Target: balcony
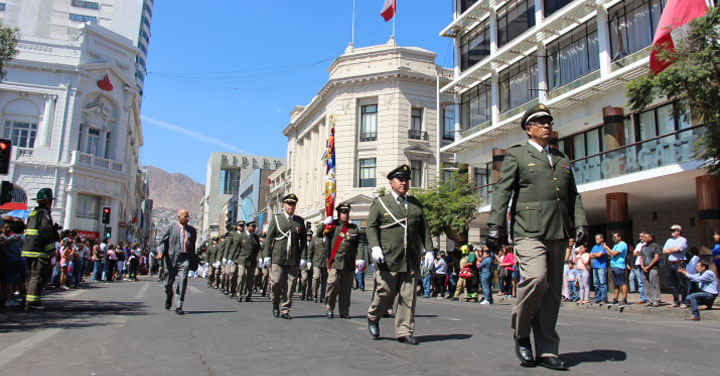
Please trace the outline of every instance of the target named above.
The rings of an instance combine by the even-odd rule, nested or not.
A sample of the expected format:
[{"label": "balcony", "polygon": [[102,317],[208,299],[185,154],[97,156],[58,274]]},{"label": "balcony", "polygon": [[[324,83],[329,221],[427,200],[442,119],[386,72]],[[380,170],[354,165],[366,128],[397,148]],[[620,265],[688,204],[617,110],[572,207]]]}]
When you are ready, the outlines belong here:
[{"label": "balcony", "polygon": [[73,151],[71,163],[74,165],[82,166],[88,168],[112,173],[122,175],[124,174],[124,163],[114,161],[107,159],[98,157],[90,154],[82,153],[78,151]]},{"label": "balcony", "polygon": [[28,148],[16,147],[15,150],[15,161],[20,161],[31,160],[33,156],[33,150],[32,148]]},{"label": "balcony", "polygon": [[376,141],[377,137],[377,133],[361,133],[360,136],[360,142],[367,142]]},{"label": "balcony", "polygon": [[415,130],[412,129],[408,130],[408,138],[411,139],[416,140],[429,141],[429,137],[427,132],[419,130]]}]

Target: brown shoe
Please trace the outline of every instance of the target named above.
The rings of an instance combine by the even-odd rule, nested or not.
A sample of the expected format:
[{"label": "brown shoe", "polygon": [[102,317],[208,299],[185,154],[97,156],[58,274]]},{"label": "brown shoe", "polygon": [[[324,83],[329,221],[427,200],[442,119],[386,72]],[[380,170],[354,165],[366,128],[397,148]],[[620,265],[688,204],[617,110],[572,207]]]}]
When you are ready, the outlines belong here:
[{"label": "brown shoe", "polygon": [[701,319],[699,317],[695,316],[691,316],[685,319],[688,321],[700,321]]},{"label": "brown shoe", "polygon": [[680,306],[676,303],[673,303],[673,304],[668,307],[671,308],[676,308]]}]

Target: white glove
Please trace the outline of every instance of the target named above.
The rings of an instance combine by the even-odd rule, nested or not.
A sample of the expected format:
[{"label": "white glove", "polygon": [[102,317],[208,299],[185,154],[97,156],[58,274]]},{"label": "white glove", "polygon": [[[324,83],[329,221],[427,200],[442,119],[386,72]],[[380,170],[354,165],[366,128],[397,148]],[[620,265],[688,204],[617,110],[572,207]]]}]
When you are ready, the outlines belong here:
[{"label": "white glove", "polygon": [[434,253],[432,252],[426,252],[425,256],[424,265],[426,268],[430,268],[433,265],[434,261]]},{"label": "white glove", "polygon": [[334,219],[332,216],[328,216],[328,218],[327,216],[323,222],[326,225],[332,224]]},{"label": "white glove", "polygon": [[372,254],[371,256],[375,264],[377,264],[384,263],[384,254],[381,247],[375,245],[372,249]]},{"label": "white glove", "polygon": [[271,264],[271,258],[269,257],[265,257],[263,260],[263,267],[269,267]]},{"label": "white glove", "polygon": [[231,266],[233,262],[232,260],[228,260],[227,263],[228,266]]},{"label": "white glove", "polygon": [[312,263],[311,262],[307,262],[307,268],[310,269],[311,269],[312,265]]},{"label": "white glove", "polygon": [[222,262],[224,265],[227,261],[228,260],[224,257],[223,256]]},{"label": "white glove", "polygon": [[300,269],[306,268],[304,267],[308,264],[307,263],[305,259],[301,259],[300,262]]}]

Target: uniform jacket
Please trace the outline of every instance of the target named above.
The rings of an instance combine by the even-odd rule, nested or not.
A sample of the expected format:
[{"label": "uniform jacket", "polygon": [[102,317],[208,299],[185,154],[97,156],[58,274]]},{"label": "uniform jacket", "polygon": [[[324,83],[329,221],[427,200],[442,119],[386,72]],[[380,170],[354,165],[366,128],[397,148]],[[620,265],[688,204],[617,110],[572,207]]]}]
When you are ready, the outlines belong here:
[{"label": "uniform jacket", "polygon": [[[279,213],[274,215],[269,222],[267,233],[264,242],[263,257],[271,257],[272,264],[298,266],[300,258],[304,251],[306,246],[306,231],[304,218],[294,214],[292,221],[289,221],[284,213]],[[290,245],[288,248],[288,241],[290,241]]]},{"label": "uniform jacket", "polygon": [[230,235],[226,238],[227,256],[226,256],[228,260],[231,260],[236,263],[239,263],[239,258],[240,254],[241,244],[244,234],[234,230],[229,233]]},{"label": "uniform jacket", "polygon": [[510,203],[510,215],[513,220],[510,232],[514,238],[528,237],[549,240],[567,239],[573,235],[576,226],[588,225],[580,194],[578,194],[569,158],[561,151],[551,148],[552,166],[546,155],[538,151],[532,144],[527,144],[509,148],[504,158],[500,175],[493,191],[491,212],[487,222],[505,227],[507,208]]},{"label": "uniform jacket", "polygon": [[323,268],[327,268],[328,254],[327,243],[323,241],[324,238],[321,233],[319,235],[312,238],[307,255],[307,260],[311,261],[313,267]]},{"label": "uniform jacket", "polygon": [[[406,213],[391,193],[374,199],[369,211],[367,231],[368,242],[370,247],[380,246],[384,254],[385,263],[375,266],[380,270],[387,270],[394,272],[419,271],[420,260],[423,250],[431,251],[433,247],[431,236],[424,213],[423,205],[413,196],[407,195],[408,204]],[[383,229],[380,226],[389,225],[396,221],[391,216],[393,215],[398,219],[407,218],[407,248],[404,243],[405,230],[399,223]],[[386,212],[380,202],[381,200],[392,214]]]},{"label": "uniform jacket", "polygon": [[217,245],[215,244],[210,244],[208,247],[207,251],[206,262],[207,264],[211,264],[215,263],[216,259]]},{"label": "uniform jacket", "polygon": [[241,248],[238,263],[245,265],[245,267],[253,267],[257,264],[257,260],[260,249],[260,243],[258,235],[254,233],[249,234],[246,232],[241,233]]},{"label": "uniform jacket", "polygon": [[346,271],[354,271],[358,246],[361,244],[357,225],[350,223],[348,226],[348,230],[344,236],[342,234],[343,224],[336,220],[334,230],[329,233],[326,237],[326,241],[331,245],[327,248],[329,253],[327,258],[329,258],[338,240],[338,238],[342,236],[341,242],[333,260],[332,265],[329,266],[330,269]]},{"label": "uniform jacket", "polygon": [[[177,267],[178,263],[178,256],[180,248],[181,235],[178,222],[174,222],[167,226],[167,227],[160,239],[161,248],[166,267]],[[186,239],[184,247],[185,251],[189,254],[190,258],[194,257],[195,252],[196,232],[195,228],[189,225],[185,226]]]},{"label": "uniform jacket", "polygon": [[217,247],[217,261],[223,261],[223,258],[227,258],[227,244],[229,244],[227,240],[228,239],[221,241],[218,242]]},{"label": "uniform jacket", "polygon": [[55,242],[59,240],[58,232],[54,227],[53,221],[49,210],[42,207],[36,207],[28,216],[22,253],[22,257],[48,258],[55,250]]}]

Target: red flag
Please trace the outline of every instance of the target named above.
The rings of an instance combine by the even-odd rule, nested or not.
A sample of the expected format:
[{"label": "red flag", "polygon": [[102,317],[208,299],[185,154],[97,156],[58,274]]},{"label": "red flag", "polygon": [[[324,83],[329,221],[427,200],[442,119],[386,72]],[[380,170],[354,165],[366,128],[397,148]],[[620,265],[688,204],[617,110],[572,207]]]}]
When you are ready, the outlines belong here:
[{"label": "red flag", "polygon": [[380,13],[386,22],[392,19],[394,16],[396,12],[396,0],[385,0],[381,13]]},{"label": "red flag", "polygon": [[[706,0],[668,0],[659,21],[652,47],[661,46],[658,48],[668,48],[674,52],[674,38],[677,39],[682,33],[677,32],[684,30],[683,26],[687,25],[693,20],[704,15],[708,10]],[[653,48],[650,58],[650,69],[656,74],[660,73],[672,63],[671,61],[661,60],[658,58],[656,49]]]}]

